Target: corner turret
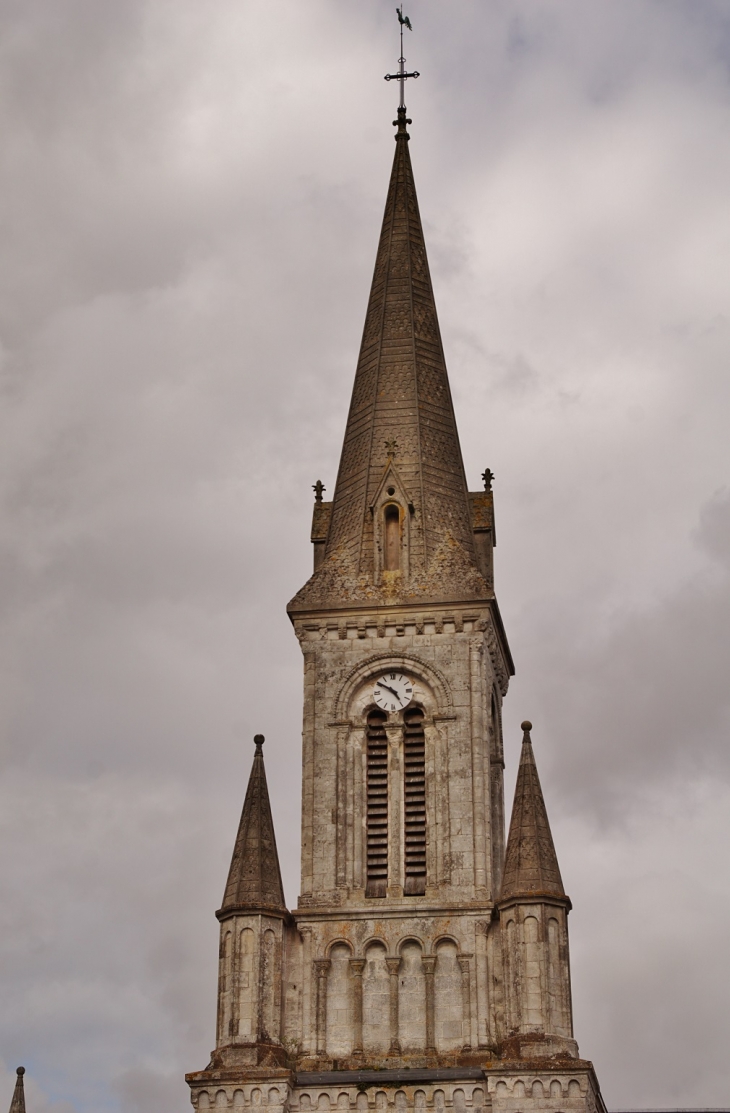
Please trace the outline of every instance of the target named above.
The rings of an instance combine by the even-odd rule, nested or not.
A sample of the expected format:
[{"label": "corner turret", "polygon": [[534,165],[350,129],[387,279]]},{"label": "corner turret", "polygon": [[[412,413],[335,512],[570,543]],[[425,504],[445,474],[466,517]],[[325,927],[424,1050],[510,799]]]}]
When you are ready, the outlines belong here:
[{"label": "corner turret", "polygon": [[262,751],[264,736],[256,734],[254,758],[222,905],[216,914],[221,924],[220,934],[217,1048],[212,1060],[216,1066],[240,1065],[245,1066],[272,1065],[285,1062],[286,1057],[282,1043],[282,974],[285,946],[285,930],[289,915],[285,903]]},{"label": "corner turret", "polygon": [[532,747],[530,721],[522,722],[523,740],[498,908],[504,972],[504,1015],[505,1035],[502,1052],[509,1058],[532,1058],[577,1057],[578,1051],[573,1032],[567,921],[570,902],[564,890]]}]

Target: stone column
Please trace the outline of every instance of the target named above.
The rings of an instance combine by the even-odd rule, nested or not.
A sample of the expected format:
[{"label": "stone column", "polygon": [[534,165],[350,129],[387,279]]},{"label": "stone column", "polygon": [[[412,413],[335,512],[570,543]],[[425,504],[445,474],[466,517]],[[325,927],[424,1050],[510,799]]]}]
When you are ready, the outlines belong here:
[{"label": "stone column", "polygon": [[316,959],[313,963],[317,986],[316,1003],[316,1048],[317,1054],[324,1054],[326,1050],[327,1000],[327,980],[331,963],[329,959]]},{"label": "stone column", "polygon": [[468,954],[462,954],[457,957],[462,977],[462,1001],[463,1031],[465,1036],[465,1040],[463,1050],[467,1051],[471,1049],[472,1045],[471,991],[470,976],[470,959],[472,956]]},{"label": "stone column", "polygon": [[390,1054],[400,1054],[401,1048],[399,1037],[399,979],[400,957],[390,957],[385,960],[389,975],[390,1001]]},{"label": "stone column", "polygon": [[436,960],[436,956],[422,956],[422,967],[424,972],[426,1004],[426,1054],[436,1054],[435,1037],[435,1012],[434,977]]},{"label": "stone column", "polygon": [[489,921],[477,921],[475,925],[475,944],[476,948],[475,963],[476,990],[477,1040],[479,1049],[489,1047],[491,1040],[491,1001],[489,989],[489,980],[490,972],[488,967],[487,948],[487,934],[489,927]]},{"label": "stone column", "polygon": [[302,988],[302,1052],[311,1052],[316,1045],[316,1039],[313,1031],[316,1023],[312,1016],[312,999],[314,991],[312,975],[313,967],[311,958],[312,948],[312,929],[309,925],[297,927],[302,940],[303,981]]},{"label": "stone column", "polygon": [[354,958],[349,960],[350,972],[353,979],[353,1055],[363,1055],[363,974],[366,963],[365,959]]}]

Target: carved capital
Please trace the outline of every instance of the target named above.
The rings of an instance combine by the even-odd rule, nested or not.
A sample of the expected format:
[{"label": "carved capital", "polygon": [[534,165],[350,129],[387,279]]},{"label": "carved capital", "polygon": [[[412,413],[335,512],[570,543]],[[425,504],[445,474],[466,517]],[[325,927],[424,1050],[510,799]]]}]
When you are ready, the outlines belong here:
[{"label": "carved capital", "polygon": [[399,973],[401,961],[401,957],[386,957],[385,962],[389,975],[397,977]]},{"label": "carved capital", "polygon": [[363,974],[366,964],[366,960],[363,958],[351,958],[349,961],[349,968],[351,973],[354,977],[361,978]]},{"label": "carved capital", "polygon": [[313,967],[315,975],[318,979],[323,979],[327,977],[331,966],[331,959],[315,959],[313,962]]},{"label": "carved capital", "polygon": [[435,973],[436,956],[422,956],[421,960],[423,971],[426,976],[431,976]]}]

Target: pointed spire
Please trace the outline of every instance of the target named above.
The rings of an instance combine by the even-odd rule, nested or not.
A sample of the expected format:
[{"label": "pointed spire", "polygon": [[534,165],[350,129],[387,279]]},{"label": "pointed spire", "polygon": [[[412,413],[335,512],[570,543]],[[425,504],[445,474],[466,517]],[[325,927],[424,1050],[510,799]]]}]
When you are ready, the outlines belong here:
[{"label": "pointed spire", "polygon": [[283,890],[262,750],[264,735],[255,735],[255,752],[222,906],[217,915],[219,919],[238,911],[263,909],[286,912]]},{"label": "pointed spire", "polygon": [[25,1068],[21,1066],[16,1071],[17,1077],[13,1097],[10,1106],[9,1113],[26,1113],[26,1109],[24,1093],[24,1078]]},{"label": "pointed spire", "polygon": [[400,590],[403,598],[482,598],[488,593],[477,567],[468,494],[409,151],[406,110],[398,108],[396,148],[332,508],[328,539],[323,564],[293,601],[293,607],[330,600],[376,600],[379,585],[374,582],[375,542],[373,504],[390,464],[394,464],[408,494],[409,570]]},{"label": "pointed spire", "polygon": [[566,897],[563,886],[531,742],[532,723],[526,721],[521,724],[524,734],[506,853],[500,900],[540,893]]}]

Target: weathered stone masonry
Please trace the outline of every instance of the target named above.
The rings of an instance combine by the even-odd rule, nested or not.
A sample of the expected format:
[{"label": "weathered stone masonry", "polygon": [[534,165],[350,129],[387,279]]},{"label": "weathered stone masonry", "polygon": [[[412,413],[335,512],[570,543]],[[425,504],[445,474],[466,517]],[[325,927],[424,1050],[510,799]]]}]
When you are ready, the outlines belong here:
[{"label": "weathered stone masonry", "polygon": [[483,492],[467,490],[410,161],[405,113],[399,110],[394,161],[336,486],[330,503],[317,483],[312,529],[314,573],[287,608],[304,660],[301,881],[298,907],[290,912],[284,903],[260,735],[222,907],[216,1048],[206,1069],[187,1076],[196,1109],[230,1109],[379,1111],[604,1111],[593,1067],[580,1057],[573,1034],[567,923],[568,910],[532,749],[530,724],[526,722],[509,836],[505,847],[501,708],[513,666],[493,587],[494,510],[490,472]]}]

